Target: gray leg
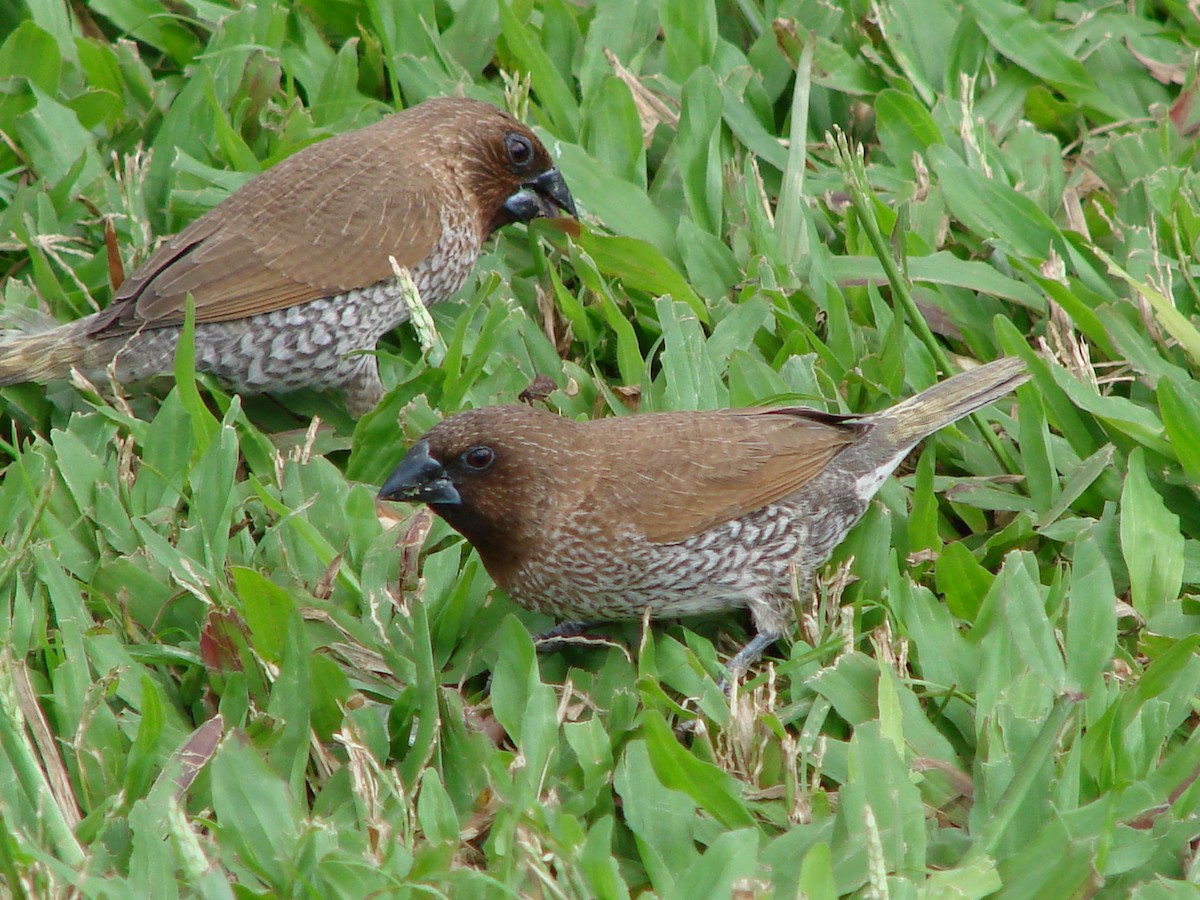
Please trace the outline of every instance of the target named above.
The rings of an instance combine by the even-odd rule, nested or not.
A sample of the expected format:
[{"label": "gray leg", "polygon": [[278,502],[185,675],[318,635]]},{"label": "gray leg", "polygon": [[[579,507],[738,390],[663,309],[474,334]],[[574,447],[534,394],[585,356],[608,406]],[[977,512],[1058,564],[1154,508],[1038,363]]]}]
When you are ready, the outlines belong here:
[{"label": "gray leg", "polygon": [[728,696],[732,684],[742,677],[751,665],[758,660],[766,649],[783,636],[783,632],[771,631],[760,631],[748,642],[744,645],[740,651],[727,662],[728,679],[722,678],[718,685]]}]

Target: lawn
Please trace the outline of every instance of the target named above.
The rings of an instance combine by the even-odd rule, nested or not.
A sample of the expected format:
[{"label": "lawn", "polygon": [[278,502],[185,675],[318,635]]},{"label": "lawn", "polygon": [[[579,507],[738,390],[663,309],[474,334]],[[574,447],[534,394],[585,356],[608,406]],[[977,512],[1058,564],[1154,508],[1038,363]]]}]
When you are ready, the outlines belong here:
[{"label": "lawn", "polygon": [[[126,269],[257,172],[311,143],[431,96],[465,94],[511,109],[537,129],[574,193],[583,223],[577,236],[545,221],[508,228],[490,244],[465,289],[431,311],[436,333],[401,327],[379,350],[387,398],[357,423],[332,396],[234,397],[177,358],[177,380],[121,391],[82,382],[0,388],[0,885],[15,897],[840,897],[1195,897],[1200,844],[1200,381],[1197,17],[1194,4],[953,0],[459,0],[236,2],[229,0],[20,0],[0,8],[0,316],[14,329],[77,318],[107,304],[114,254]],[[470,546],[422,508],[375,502],[377,488],[414,439],[447,414],[516,398],[539,377],[550,409],[575,417],[793,402],[838,412],[880,410],[962,367],[1006,354],[1024,358],[1033,378],[1013,395],[925,441],[887,484],[798,608],[795,638],[772,649],[728,703],[716,682],[751,628],[744,614],[612,626],[595,642],[539,656],[529,635],[553,624],[496,592]]]}]

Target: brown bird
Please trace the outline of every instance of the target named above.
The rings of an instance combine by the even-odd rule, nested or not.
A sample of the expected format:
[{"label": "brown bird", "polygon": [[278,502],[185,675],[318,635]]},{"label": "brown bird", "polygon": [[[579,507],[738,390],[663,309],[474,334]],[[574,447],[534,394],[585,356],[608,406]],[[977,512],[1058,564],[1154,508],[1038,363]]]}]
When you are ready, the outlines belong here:
[{"label": "brown bird", "polygon": [[382,487],[381,499],[423,501],[474,545],[492,579],[520,605],[566,621],[545,637],[572,635],[599,621],[639,617],[647,607],[652,616],[684,616],[748,606],[757,634],[727,664],[734,679],[792,626],[794,587],[806,598],[815,572],[862,514],[885,479],[921,438],[1006,394],[1028,378],[1020,359],[1005,358],[948,379],[888,409],[867,415],[838,415],[796,407],[646,414],[579,422],[526,406],[494,406],[459,413],[439,423],[414,445]]},{"label": "brown bird", "polygon": [[408,269],[425,304],[444,300],[463,284],[489,234],[507,223],[576,212],[571,194],[542,144],[527,127],[500,110],[480,101],[447,98],[426,101],[369,126],[308,146],[252,180],[167,242],[124,282],[104,311],[58,328],[0,343],[0,385],[68,377],[73,366],[95,380],[114,362],[116,378],[124,383],[171,372],[188,294],[195,298],[197,370],[212,373],[240,392],[285,392],[303,387],[341,390],[352,413],[360,415],[379,402],[383,388],[372,351],[381,336],[409,317],[389,256]]}]

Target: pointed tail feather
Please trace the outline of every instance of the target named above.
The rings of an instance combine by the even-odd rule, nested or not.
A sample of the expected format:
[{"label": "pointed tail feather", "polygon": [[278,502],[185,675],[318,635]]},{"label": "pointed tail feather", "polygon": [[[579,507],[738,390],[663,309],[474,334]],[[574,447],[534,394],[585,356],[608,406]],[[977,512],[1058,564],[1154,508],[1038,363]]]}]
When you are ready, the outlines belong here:
[{"label": "pointed tail feather", "polygon": [[80,322],[74,322],[43,332],[15,336],[10,332],[0,339],[0,386],[29,382],[44,382],[68,377],[72,367],[87,365],[86,350],[90,343],[85,337]]},{"label": "pointed tail feather", "polygon": [[924,437],[1009,393],[1029,378],[1023,361],[1015,357],[1006,357],[951,377],[877,415],[894,423],[887,435],[897,447],[912,446]]}]

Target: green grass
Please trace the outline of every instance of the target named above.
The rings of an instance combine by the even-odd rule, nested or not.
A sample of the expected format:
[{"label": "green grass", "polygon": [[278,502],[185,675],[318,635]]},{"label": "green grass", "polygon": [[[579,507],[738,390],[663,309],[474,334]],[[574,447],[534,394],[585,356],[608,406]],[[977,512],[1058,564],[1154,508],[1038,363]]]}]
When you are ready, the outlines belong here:
[{"label": "green grass", "polygon": [[[558,158],[587,223],[577,241],[544,224],[510,229],[492,244],[460,298],[432,311],[446,353],[434,367],[406,328],[380,351],[388,398],[356,426],[330,397],[234,398],[195,380],[181,357],[179,386],[114,400],[82,386],[17,386],[0,394],[0,883],[14,896],[715,896],[1026,897],[1195,895],[1200,806],[1200,600],[1200,360],[1195,56],[1200,24],[1182,1],[1101,3],[761,0],[353,2],[266,3],[26,0],[0,9],[0,264],[5,315],[73,319],[108,299],[107,222],[128,267],[255,172],[312,142],[429,96],[461,92],[522,109]],[[571,416],[726,406],[793,400],[837,410],[877,410],[934,382],[944,362],[1004,355],[1025,357],[1034,377],[1015,397],[929,439],[838,551],[789,645],[772,652],[730,710],[713,680],[749,627],[742,616],[613,628],[608,643],[537,656],[528,634],[550,624],[497,594],[470,548],[420,509],[375,507],[374,490],[414,437],[449,412],[514,398],[539,374],[555,382],[549,405]],[[866,146],[861,168],[839,150],[838,130]]]}]

